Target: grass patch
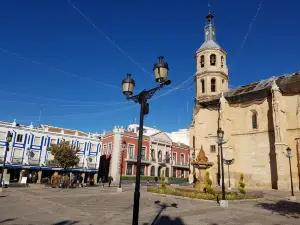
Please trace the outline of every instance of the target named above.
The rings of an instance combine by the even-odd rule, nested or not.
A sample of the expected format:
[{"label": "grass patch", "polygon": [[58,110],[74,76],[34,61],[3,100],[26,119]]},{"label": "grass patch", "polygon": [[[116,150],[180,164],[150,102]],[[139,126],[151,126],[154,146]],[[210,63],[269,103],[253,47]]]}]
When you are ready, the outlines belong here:
[{"label": "grass patch", "polygon": [[[217,200],[217,196],[221,201],[222,194],[220,193],[216,193],[214,194],[210,193],[206,193],[190,188],[164,188],[166,189],[159,188],[155,188],[149,187],[146,191],[153,193],[170,195],[186,197],[199,199],[212,200]],[[263,196],[262,192],[255,192],[251,193],[243,194],[236,192],[227,192],[225,196],[226,200],[236,200],[249,199],[253,199],[262,198]]]}]

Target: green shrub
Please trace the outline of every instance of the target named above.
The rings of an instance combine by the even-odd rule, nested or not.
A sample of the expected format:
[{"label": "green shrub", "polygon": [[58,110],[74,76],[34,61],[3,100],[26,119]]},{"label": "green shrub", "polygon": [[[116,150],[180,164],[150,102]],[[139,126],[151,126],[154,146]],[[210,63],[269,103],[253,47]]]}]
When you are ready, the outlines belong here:
[{"label": "green shrub", "polygon": [[243,174],[241,174],[240,177],[238,189],[240,192],[240,193],[245,194],[246,194],[244,187],[245,187],[245,183],[243,182],[244,178]]},{"label": "green shrub", "polygon": [[[220,200],[222,196],[221,193],[216,194],[206,193],[198,191],[191,192],[189,188],[184,189],[172,188],[154,188],[150,187],[146,189],[148,190],[146,191],[159,194],[164,194],[178,196],[193,198],[200,199],[213,200],[217,200],[217,196]],[[261,192],[259,192],[245,195],[240,193],[233,192],[231,193],[226,193],[225,197],[226,197],[227,200],[233,200],[250,199],[254,199],[263,197]]]},{"label": "green shrub", "polygon": [[212,187],[212,180],[211,180],[209,175],[209,171],[206,171],[206,176],[205,180],[206,184],[205,182],[205,187],[208,193],[213,194],[215,194],[215,191]]}]

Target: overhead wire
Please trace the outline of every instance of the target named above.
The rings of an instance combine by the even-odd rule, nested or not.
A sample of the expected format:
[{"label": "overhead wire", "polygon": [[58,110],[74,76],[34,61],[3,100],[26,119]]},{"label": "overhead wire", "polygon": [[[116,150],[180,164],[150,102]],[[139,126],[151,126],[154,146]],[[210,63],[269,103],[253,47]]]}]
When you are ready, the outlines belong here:
[{"label": "overhead wire", "polygon": [[264,0],[260,0],[257,10],[254,16],[251,20],[247,31],[245,36],[244,37],[242,42],[235,55],[236,55],[231,65],[231,66],[228,67],[231,69],[232,69],[232,68],[236,63],[238,59],[238,57],[240,54],[241,50],[244,46],[252,29],[252,27],[261,9],[263,5]]},{"label": "overhead wire", "polygon": [[88,77],[79,75],[80,74],[70,72],[57,68],[54,67],[42,62],[34,60],[32,60],[26,57],[22,56],[21,55],[10,51],[6,49],[0,47],[0,51],[7,53],[22,59],[25,60],[29,61],[36,64],[45,66],[53,70],[55,70],[62,73],[75,77],[80,78],[84,80],[92,81],[92,82],[106,86],[115,88],[120,89],[120,87],[115,85],[109,84],[96,80],[93,79]]},{"label": "overhead wire", "polygon": [[113,40],[107,35],[94,23],[77,7],[69,0],[67,0],[68,2],[81,16],[97,30],[100,34],[103,37],[110,43],[119,51],[124,54],[127,58],[140,68],[142,71],[151,76],[151,78],[153,78],[153,74],[151,73],[142,66],[142,65],[132,58],[129,54],[116,44],[117,43]]}]

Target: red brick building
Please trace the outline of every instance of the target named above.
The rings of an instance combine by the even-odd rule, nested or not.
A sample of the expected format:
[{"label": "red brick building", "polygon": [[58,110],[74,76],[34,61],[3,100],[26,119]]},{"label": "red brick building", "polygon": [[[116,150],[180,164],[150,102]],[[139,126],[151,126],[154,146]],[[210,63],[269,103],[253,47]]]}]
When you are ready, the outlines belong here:
[{"label": "red brick building", "polygon": [[[166,177],[188,178],[189,172],[189,147],[183,144],[172,142],[169,136],[163,132],[159,132],[150,136],[144,136],[143,139],[142,158],[141,175],[150,176],[160,176],[163,168]],[[115,127],[112,132],[107,132],[103,135],[102,144],[102,151],[100,160],[99,173],[99,177],[107,177],[110,173],[115,181],[119,180],[122,164],[123,166],[122,175],[131,176],[136,176],[136,171],[138,148],[138,135],[132,131],[127,131],[122,128]],[[124,140],[126,143],[125,151],[122,151],[122,144]]]}]

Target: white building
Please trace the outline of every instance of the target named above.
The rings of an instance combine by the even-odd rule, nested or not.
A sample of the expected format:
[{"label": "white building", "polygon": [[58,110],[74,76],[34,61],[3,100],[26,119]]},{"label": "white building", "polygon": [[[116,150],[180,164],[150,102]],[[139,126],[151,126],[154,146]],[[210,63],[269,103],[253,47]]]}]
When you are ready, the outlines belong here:
[{"label": "white building", "polygon": [[58,168],[54,163],[54,158],[50,151],[46,149],[52,144],[57,144],[63,141],[68,141],[80,149],[78,153],[80,160],[76,168],[72,168],[72,172],[77,173],[82,173],[83,176],[87,175],[96,181],[99,166],[101,147],[102,145],[101,136],[97,134],[87,134],[80,131],[61,128],[44,125],[37,127],[17,124],[15,120],[13,123],[5,122],[0,122],[0,167],[4,166],[3,165],[7,133],[10,131],[13,135],[12,141],[9,146],[9,150],[7,153],[4,177],[6,177],[8,173],[10,177],[10,181],[19,181],[21,171],[28,173],[38,173],[38,182],[40,182],[42,177],[49,177],[56,171],[64,172],[62,168]]},{"label": "white building", "polygon": [[[182,143],[186,145],[189,145],[189,129],[178,129],[180,130],[176,131],[170,133],[164,132],[166,134],[171,138],[173,142]],[[145,126],[144,127],[144,135],[149,136],[156,134],[157,133],[162,131],[156,128],[153,128]],[[139,132],[139,124],[130,124],[129,126],[128,124],[127,130],[132,132],[137,133]]]}]

